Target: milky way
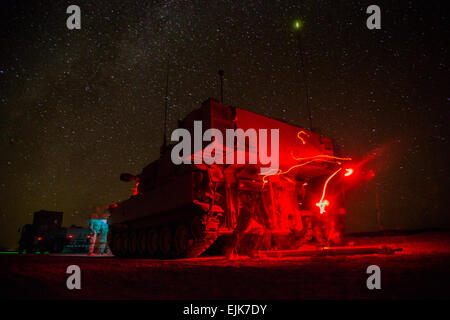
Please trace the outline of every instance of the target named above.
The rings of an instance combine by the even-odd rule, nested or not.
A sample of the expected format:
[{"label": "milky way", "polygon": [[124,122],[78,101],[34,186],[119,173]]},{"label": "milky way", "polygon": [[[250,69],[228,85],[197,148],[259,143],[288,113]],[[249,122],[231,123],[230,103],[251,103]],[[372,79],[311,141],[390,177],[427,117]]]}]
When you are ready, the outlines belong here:
[{"label": "milky way", "polygon": [[376,178],[351,196],[348,217],[348,229],[355,231],[377,230],[374,190],[378,189],[384,228],[417,228],[450,225],[450,219],[444,207],[448,174],[448,135],[444,133],[449,121],[448,62],[448,19],[438,1],[424,6],[415,1],[378,1],[382,11],[382,30],[368,30],[366,9],[373,1],[135,1],[131,3],[98,0],[76,2],[81,9],[81,30],[66,29],[66,9],[71,3],[1,1],[0,124],[1,135],[0,176],[0,246],[13,247],[17,242],[19,226],[31,222],[32,212],[42,209],[65,211],[64,225],[85,225],[93,206],[102,206],[128,198],[133,186],[119,181],[119,174],[123,172],[139,173],[144,166],[158,157],[163,133],[163,119],[166,67],[169,60],[169,131],[176,128],[177,121],[209,97],[219,97],[218,69],[225,70],[224,99],[226,104],[237,106],[306,127],[308,123],[296,35],[291,23],[298,18],[303,20],[302,38],[314,125],[324,135],[332,138],[342,154],[360,158],[385,145],[390,146],[378,164]]}]

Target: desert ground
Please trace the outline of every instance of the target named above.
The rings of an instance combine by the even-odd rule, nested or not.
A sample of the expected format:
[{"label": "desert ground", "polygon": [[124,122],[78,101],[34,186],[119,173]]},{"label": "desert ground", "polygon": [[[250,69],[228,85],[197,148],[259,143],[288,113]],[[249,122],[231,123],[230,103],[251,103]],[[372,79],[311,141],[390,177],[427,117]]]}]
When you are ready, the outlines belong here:
[{"label": "desert ground", "polygon": [[[52,255],[23,255],[7,253],[0,254],[0,269],[1,297],[8,299],[161,299],[182,300],[235,299],[419,299],[450,299],[450,232],[423,232],[406,235],[363,237],[350,238],[356,245],[369,246],[386,244],[403,250],[392,254],[384,254],[271,258],[242,258],[230,261],[221,256],[206,256],[194,259],[172,260],[121,259],[112,256]],[[369,265],[378,265],[381,270],[381,290],[369,290],[366,285],[367,277],[366,270]],[[81,269],[81,290],[68,290],[66,284],[68,265],[78,265]]]}]

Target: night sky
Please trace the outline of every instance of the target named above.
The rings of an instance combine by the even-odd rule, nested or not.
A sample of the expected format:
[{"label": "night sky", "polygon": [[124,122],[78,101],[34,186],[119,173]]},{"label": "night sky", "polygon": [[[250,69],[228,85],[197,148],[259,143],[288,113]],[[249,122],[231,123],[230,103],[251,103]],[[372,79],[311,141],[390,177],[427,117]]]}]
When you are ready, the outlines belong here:
[{"label": "night sky", "polygon": [[[346,226],[350,232],[379,230],[375,206],[375,191],[378,187],[382,226],[388,229],[416,229],[428,227],[450,227],[450,214],[447,208],[448,190],[449,56],[448,15],[439,1],[273,1],[269,0],[229,1],[11,1],[1,1],[0,54],[0,247],[13,247],[17,245],[19,227],[32,221],[32,213],[42,209],[64,211],[64,225],[87,225],[87,220],[94,207],[126,199],[133,189],[133,185],[118,181],[121,172],[139,173],[144,166],[158,158],[162,138],[166,63],[170,56],[169,132],[176,128],[177,121],[209,97],[219,97],[218,68],[225,71],[224,99],[226,104],[237,106],[306,127],[308,123],[297,42],[291,21],[299,17],[305,22],[302,32],[306,69],[308,74],[314,125],[326,136],[332,138],[343,154],[361,159],[378,148],[385,150],[374,163],[376,177],[351,195]],[[382,30],[368,30],[366,8],[372,4],[380,5],[382,14]],[[68,30],[66,9],[71,3],[81,7],[81,30]]]}]

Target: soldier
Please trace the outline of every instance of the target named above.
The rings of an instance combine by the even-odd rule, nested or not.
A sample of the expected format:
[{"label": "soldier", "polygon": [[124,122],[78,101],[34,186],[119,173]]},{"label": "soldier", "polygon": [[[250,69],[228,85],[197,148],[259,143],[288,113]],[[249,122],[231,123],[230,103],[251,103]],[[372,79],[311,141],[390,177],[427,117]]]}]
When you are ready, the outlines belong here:
[{"label": "soldier", "polygon": [[88,255],[98,254],[102,254],[106,253],[107,247],[108,222],[109,214],[107,213],[99,214],[100,209],[96,208],[97,213],[92,214],[89,222],[89,226],[93,233],[93,234],[90,240]]},{"label": "soldier", "polygon": [[97,239],[97,225],[98,215],[96,214],[91,214],[91,217],[89,221],[89,227],[92,232],[93,233],[91,239],[90,237],[90,242],[89,246],[88,255],[93,255],[95,250]]},{"label": "soldier", "polygon": [[320,178],[311,183],[312,186],[310,190],[308,202],[309,208],[313,208],[312,222],[315,238],[319,245],[322,246],[340,245],[345,244],[344,223],[344,219],[346,211],[343,207],[344,199],[344,193],[342,183],[339,179],[332,180],[328,185],[326,196],[330,199],[331,205],[326,207],[326,211],[320,213],[317,209],[315,203],[323,189],[324,178]]},{"label": "soldier", "polygon": [[106,254],[108,249],[107,246],[108,226],[108,220],[110,215],[108,213],[104,213],[101,220],[100,221],[100,225],[98,237],[99,243],[99,254]]},{"label": "soldier", "polygon": [[235,257],[235,253],[236,249],[240,242],[245,232],[249,226],[251,219],[253,215],[253,207],[251,206],[252,196],[250,192],[243,191],[239,192],[238,201],[239,214],[237,220],[237,224],[235,230],[234,230],[229,243],[225,250],[225,255],[228,259],[232,259]]},{"label": "soldier", "polygon": [[247,250],[256,250],[263,246],[270,246],[271,239],[271,235],[269,231],[270,227],[270,222],[267,216],[267,214],[264,208],[261,192],[241,190],[239,191],[238,202],[239,214],[237,220],[237,224],[229,242],[225,249],[225,256],[229,259],[235,258],[237,248],[240,244],[245,233],[252,223],[256,221],[256,225],[260,228],[259,233],[256,238],[251,241]]}]

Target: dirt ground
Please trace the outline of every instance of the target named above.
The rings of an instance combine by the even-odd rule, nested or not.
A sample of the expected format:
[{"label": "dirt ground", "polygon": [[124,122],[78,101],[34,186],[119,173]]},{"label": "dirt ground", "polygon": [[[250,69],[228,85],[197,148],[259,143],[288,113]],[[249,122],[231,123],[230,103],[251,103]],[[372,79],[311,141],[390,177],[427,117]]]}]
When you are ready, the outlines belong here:
[{"label": "dirt ground", "polygon": [[[312,257],[257,259],[244,258],[234,261],[229,261],[221,257],[203,257],[195,259],[171,260],[120,259],[113,257],[68,256],[0,254],[0,269],[1,297],[9,299],[188,299],[371,299],[450,299],[450,232],[426,232],[404,236],[374,237],[359,237],[350,239],[358,245],[376,245],[387,244],[404,250],[391,255],[378,254],[372,255]],[[82,290],[68,290],[66,286],[66,268],[74,264],[81,268]],[[375,264],[381,268],[381,290],[368,290],[366,286],[366,267]]]}]

